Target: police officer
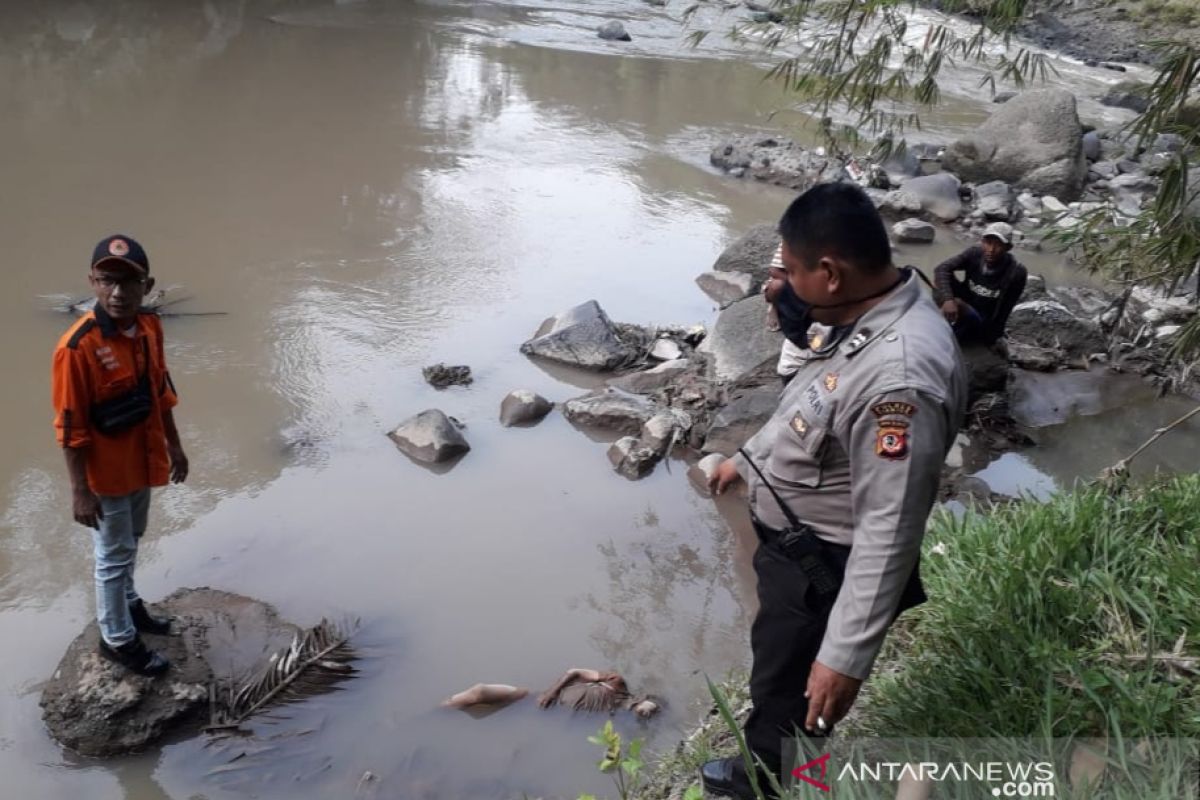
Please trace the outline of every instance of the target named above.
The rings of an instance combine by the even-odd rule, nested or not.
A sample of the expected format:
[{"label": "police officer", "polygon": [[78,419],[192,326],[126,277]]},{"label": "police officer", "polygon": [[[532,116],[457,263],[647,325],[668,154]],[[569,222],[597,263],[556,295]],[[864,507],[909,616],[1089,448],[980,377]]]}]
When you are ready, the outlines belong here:
[{"label": "police officer", "polygon": [[[782,216],[783,262],[791,289],[808,305],[820,336],[813,338],[774,415],[737,457],[724,463],[712,478],[711,487],[717,495],[741,479],[748,481],[751,513],[760,544],[754,557],[760,607],[752,628],[751,713],[744,727],[748,745],[770,770],[781,776],[785,743],[799,733],[821,737],[846,715],[871,669],[889,627],[900,612],[925,600],[916,568],[925,524],[937,494],[941,468],[965,413],[966,378],[953,333],[911,269],[894,267],[886,229],[865,192],[850,184],[821,184],[800,195]],[[753,797],[740,758],[705,763],[701,771],[705,788],[713,794]]]}]

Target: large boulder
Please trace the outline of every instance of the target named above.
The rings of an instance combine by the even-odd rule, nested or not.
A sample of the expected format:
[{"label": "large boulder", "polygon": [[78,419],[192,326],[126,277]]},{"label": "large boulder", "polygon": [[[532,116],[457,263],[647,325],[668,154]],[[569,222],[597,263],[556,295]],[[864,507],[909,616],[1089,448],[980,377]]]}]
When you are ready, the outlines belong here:
[{"label": "large boulder", "polygon": [[632,362],[638,358],[638,351],[623,340],[617,328],[596,301],[592,300],[575,307],[545,322],[532,339],[521,345],[521,353],[591,370],[613,370]]},{"label": "large boulder", "polygon": [[[942,172],[910,179],[903,184],[900,194],[919,206],[918,210],[942,221],[953,221],[961,215],[963,210],[962,202],[959,194],[960,182],[959,178],[947,172]],[[898,200],[892,200],[890,204],[885,202],[885,210],[897,209],[892,213],[901,213],[897,210],[904,207],[911,214],[911,205],[900,205]]]},{"label": "large boulder", "polygon": [[712,420],[702,448],[705,453],[718,453],[730,458],[769,420],[779,405],[781,386],[775,383],[742,390],[725,405]]},{"label": "large boulder", "polygon": [[438,409],[428,409],[404,421],[387,434],[402,452],[417,461],[432,464],[443,463],[469,452],[470,447],[456,422]]},{"label": "large boulder", "polygon": [[782,241],[776,226],[772,224],[761,223],[752,227],[741,237],[728,246],[717,259],[712,268],[716,272],[728,272],[748,274],[752,277],[753,285],[759,285],[767,278],[771,262]]},{"label": "large boulder", "polygon": [[768,305],[759,297],[755,296],[732,304],[721,312],[712,331],[697,350],[708,356],[716,379],[734,381],[751,372],[768,360],[777,359],[783,342],[782,334],[768,329]]},{"label": "large boulder", "polygon": [[837,158],[810,150],[792,140],[775,138],[753,139],[740,138],[716,146],[710,154],[710,163],[734,175],[752,177],[759,180],[799,191],[803,191],[818,183],[846,180],[850,176]]},{"label": "large boulder", "polygon": [[936,234],[936,228],[930,223],[914,218],[909,218],[896,223],[892,227],[892,234],[899,243],[929,243],[934,241]]},{"label": "large boulder", "polygon": [[563,415],[574,424],[586,427],[605,429],[630,434],[639,434],[642,428],[658,411],[657,406],[645,397],[611,388],[594,391],[566,402],[563,406]]},{"label": "large boulder", "polygon": [[1071,201],[1080,195],[1087,172],[1082,146],[1082,128],[1078,117],[1074,95],[1062,89],[1040,89],[1022,93],[1002,106],[972,134],[954,142],[946,150],[943,166],[966,180],[978,183],[1001,180],[1038,194],[1049,194]]},{"label": "large boulder", "polygon": [[1059,351],[1065,359],[1079,359],[1105,350],[1105,341],[1099,326],[1095,321],[1077,315],[1060,302],[1048,298],[1020,303],[1014,309],[1009,319],[1007,330],[1008,338],[1020,344]]},{"label": "large boulder", "polygon": [[142,751],[168,735],[191,731],[209,720],[210,687],[216,681],[240,680],[265,664],[265,657],[290,643],[298,628],[280,619],[276,611],[267,604],[227,592],[204,588],[179,590],[155,606],[155,612],[173,617],[171,636],[145,636],[147,643],[164,654],[173,664],[166,675],[155,678],[141,677],[98,656],[99,632],[94,621],[71,643],[50,680],[45,684],[40,702],[45,722],[52,736],[66,747],[85,756],[104,757]]},{"label": "large boulder", "polygon": [[549,400],[530,390],[513,390],[502,400],[500,414],[500,422],[504,427],[521,426],[529,426],[543,419],[552,409],[553,405]]},{"label": "large boulder", "polygon": [[980,345],[970,345],[962,347],[962,358],[967,369],[969,402],[973,402],[986,394],[1005,391],[1009,376],[1009,367],[1008,360],[991,347]]},{"label": "large boulder", "polygon": [[975,193],[978,209],[988,221],[1009,221],[1013,219],[1016,196],[1011,187],[1003,181],[991,181],[975,187]]}]

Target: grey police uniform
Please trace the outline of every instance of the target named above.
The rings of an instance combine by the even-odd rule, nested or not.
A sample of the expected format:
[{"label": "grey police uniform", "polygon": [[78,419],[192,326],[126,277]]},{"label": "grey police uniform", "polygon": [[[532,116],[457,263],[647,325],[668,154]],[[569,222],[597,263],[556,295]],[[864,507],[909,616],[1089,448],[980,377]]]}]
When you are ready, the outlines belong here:
[{"label": "grey police uniform", "polygon": [[[778,745],[779,731],[802,725],[807,709],[802,697],[813,658],[840,673],[862,679],[868,676],[890,624],[902,609],[923,600],[915,573],[926,522],[936,497],[942,466],[964,417],[967,392],[966,374],[953,333],[911,269],[905,281],[859,319],[844,341],[804,352],[802,364],[783,394],[777,412],[744,448],[786,505],[817,534],[829,560],[844,577],[831,607],[814,602],[804,574],[774,549],[761,545],[754,564],[759,575],[760,613],[751,636],[755,662],[751,683],[755,710],[746,729],[758,728],[750,746],[773,751]],[[789,528],[787,519],[761,478],[739,458],[738,471],[749,483],[751,508],[760,536]]]}]

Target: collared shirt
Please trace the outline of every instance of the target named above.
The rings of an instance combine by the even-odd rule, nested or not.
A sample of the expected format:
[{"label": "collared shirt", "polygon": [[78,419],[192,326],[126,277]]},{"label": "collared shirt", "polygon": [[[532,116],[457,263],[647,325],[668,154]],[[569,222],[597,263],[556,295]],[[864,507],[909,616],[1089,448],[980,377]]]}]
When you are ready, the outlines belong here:
[{"label": "collared shirt", "polygon": [[[55,412],[54,426],[58,443],[65,448],[87,448],[87,476],[90,489],[100,496],[122,496],[148,487],[165,485],[170,477],[163,414],[179,402],[165,362],[161,321],[153,312],[139,312],[133,337],[124,335],[99,305],[82,317],[62,336],[54,352],[52,370],[52,400]],[[135,388],[140,376],[148,373],[154,405],[147,420],[127,430],[108,436],[95,431],[89,421],[92,404],[109,400]]]},{"label": "collared shirt", "polygon": [[[793,513],[826,539],[852,548],[841,590],[834,604],[818,659],[837,672],[865,679],[898,607],[901,594],[918,559],[925,524],[936,497],[942,466],[964,416],[967,392],[966,375],[952,331],[923,290],[915,273],[857,321],[851,333],[835,346],[802,352],[804,358],[773,416],[745,448]],[[789,527],[785,516],[761,480],[739,459],[739,472],[749,482],[752,510],[766,525],[780,530]]]}]

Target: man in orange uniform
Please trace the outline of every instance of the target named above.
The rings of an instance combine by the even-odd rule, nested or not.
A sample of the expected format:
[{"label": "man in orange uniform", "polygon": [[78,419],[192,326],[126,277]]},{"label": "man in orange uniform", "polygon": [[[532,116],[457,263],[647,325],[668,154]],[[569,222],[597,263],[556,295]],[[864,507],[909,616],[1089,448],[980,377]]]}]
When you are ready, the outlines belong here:
[{"label": "man in orange uniform", "polygon": [[62,336],[53,356],[52,391],[57,438],[65,454],[71,484],[74,520],[94,530],[96,609],[101,638],[99,654],[142,675],[157,675],[169,669],[167,659],[144,644],[138,633],[166,635],[170,630],[170,620],[153,616],[135,590],[133,576],[139,540],[146,528],[151,488],[187,479],[188,464],[171,411],[178,401],[165,361],[161,320],[140,305],[154,284],[145,250],[129,236],[115,235],[102,240],[93,251],[89,280],[96,297],[96,305]]}]

